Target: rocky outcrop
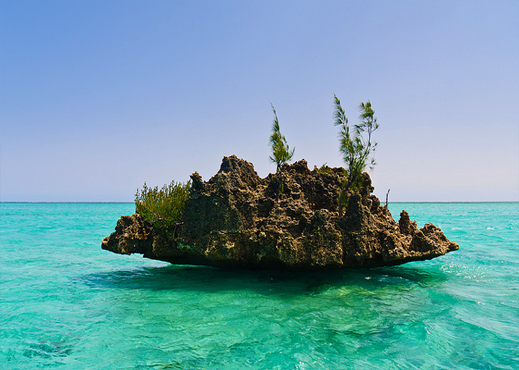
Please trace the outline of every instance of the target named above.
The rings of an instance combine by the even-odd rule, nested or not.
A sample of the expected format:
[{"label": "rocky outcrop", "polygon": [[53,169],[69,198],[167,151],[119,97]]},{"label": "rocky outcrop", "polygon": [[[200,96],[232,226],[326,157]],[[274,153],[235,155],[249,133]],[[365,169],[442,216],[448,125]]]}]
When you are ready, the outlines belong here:
[{"label": "rocky outcrop", "polygon": [[410,261],[427,260],[458,249],[458,245],[448,240],[440,229],[429,223],[419,230],[406,211],[402,211],[399,222],[395,221],[389,212],[372,193],[371,179],[367,173],[363,173],[363,186],[359,193],[347,194],[347,205],[339,217],[338,196],[344,169],[327,167],[310,171],[305,160],[289,165],[283,165],[279,173],[260,178],[251,163],[233,156],[223,158],[220,171],[206,183],[196,171],[191,177],[191,189],[183,214],[183,222],[172,229],[155,228],[138,214],[120,217],[115,232],[101,242],[103,249],[122,254],[141,253],[146,257],[176,264],[196,264],[230,268],[250,268],[307,270],[372,267],[402,264]]}]

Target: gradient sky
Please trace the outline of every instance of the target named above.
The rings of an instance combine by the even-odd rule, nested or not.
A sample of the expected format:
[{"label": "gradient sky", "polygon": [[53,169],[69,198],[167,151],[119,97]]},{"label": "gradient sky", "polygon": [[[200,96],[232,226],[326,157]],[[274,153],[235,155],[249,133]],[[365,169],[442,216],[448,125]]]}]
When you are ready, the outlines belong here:
[{"label": "gradient sky", "polygon": [[0,0],[0,201],[133,201],[136,189],[144,184],[161,186],[173,180],[186,182],[195,170],[207,180],[218,171],[223,156],[235,154],[253,163],[260,177],[276,170],[270,159],[269,138],[273,116],[269,100],[276,106],[282,133],[296,150],[294,160],[307,159],[309,167],[342,165],[337,136],[338,130],[333,124],[333,95],[337,94],[352,124],[358,121],[358,103],[370,100],[381,128],[375,133],[377,166],[371,174],[377,195],[382,200],[390,187],[390,201],[519,201],[519,1],[329,1],[194,1]]}]

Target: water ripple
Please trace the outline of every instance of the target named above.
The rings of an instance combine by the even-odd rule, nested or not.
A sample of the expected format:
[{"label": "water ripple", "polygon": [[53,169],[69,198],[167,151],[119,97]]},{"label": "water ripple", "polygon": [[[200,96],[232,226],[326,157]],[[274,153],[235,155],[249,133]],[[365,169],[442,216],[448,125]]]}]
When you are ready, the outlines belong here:
[{"label": "water ripple", "polygon": [[112,231],[118,216],[133,212],[132,204],[0,204],[0,243],[3,258],[0,262],[0,363],[7,369],[63,368],[69,369],[276,369],[367,368],[371,369],[474,368],[515,369],[518,363],[519,331],[519,214],[517,204],[392,204],[391,207],[406,208],[412,217],[434,222],[460,245],[460,250],[434,260],[384,268],[305,273],[225,271],[209,267],[175,266],[134,256],[120,256],[100,250],[100,240]]}]

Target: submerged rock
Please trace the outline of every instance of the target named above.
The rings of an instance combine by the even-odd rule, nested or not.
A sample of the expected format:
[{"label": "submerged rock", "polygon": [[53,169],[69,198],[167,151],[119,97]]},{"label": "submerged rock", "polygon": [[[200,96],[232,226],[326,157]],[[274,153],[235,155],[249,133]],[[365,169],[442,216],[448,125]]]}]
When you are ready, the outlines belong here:
[{"label": "submerged rock", "polygon": [[344,170],[340,168],[328,168],[309,170],[305,160],[283,165],[280,172],[263,178],[259,177],[252,164],[233,155],[223,159],[219,172],[206,182],[195,172],[191,177],[191,189],[183,214],[183,222],[172,229],[155,228],[138,214],[120,217],[115,232],[101,242],[103,249],[122,254],[141,253],[145,257],[177,264],[195,264],[229,268],[313,270],[321,269],[360,268],[395,265],[413,261],[432,259],[459,248],[457,244],[448,240],[440,229],[429,223],[419,230],[415,221],[410,221],[408,213],[402,210],[399,222],[395,221],[386,207],[381,206],[378,198],[372,194],[371,179],[367,173],[363,173],[363,185],[360,193],[348,194],[348,206],[339,213],[338,196]]}]

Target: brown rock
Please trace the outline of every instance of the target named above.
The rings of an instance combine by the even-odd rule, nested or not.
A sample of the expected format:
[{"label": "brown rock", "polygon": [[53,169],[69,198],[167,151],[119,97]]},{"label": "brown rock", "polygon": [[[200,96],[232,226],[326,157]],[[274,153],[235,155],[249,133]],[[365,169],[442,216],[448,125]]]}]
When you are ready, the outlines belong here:
[{"label": "brown rock", "polygon": [[278,268],[304,270],[371,267],[400,264],[411,261],[430,259],[458,249],[458,245],[448,240],[440,229],[429,223],[419,230],[415,221],[411,222],[407,213],[403,210],[398,224],[372,193],[373,189],[369,175],[363,173],[363,186],[359,193],[350,194],[343,217],[339,217],[338,196],[344,168],[330,168],[309,170],[305,159],[282,167],[280,172],[262,179],[256,173],[252,164],[234,156],[223,158],[219,172],[205,183],[196,171],[191,177],[192,185],[183,215],[183,223],[175,230],[165,230],[154,227],[142,219],[140,215],[124,216],[118,221],[115,232],[103,240],[102,248],[119,254],[142,253],[145,257],[162,260],[176,264],[197,264],[233,268]]}]

